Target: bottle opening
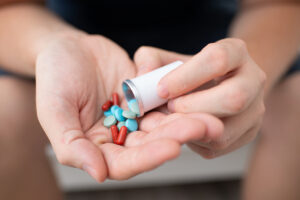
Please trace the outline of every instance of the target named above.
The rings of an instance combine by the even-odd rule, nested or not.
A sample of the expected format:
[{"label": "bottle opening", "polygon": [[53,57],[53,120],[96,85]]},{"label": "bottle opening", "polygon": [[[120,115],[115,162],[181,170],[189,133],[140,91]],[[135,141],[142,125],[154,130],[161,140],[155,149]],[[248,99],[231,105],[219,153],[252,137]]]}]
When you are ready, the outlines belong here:
[{"label": "bottle opening", "polygon": [[126,100],[129,107],[132,102],[137,102],[138,106],[139,113],[138,117],[142,116],[144,115],[144,111],[142,102],[139,94],[137,89],[133,83],[133,82],[127,79],[122,84],[122,89]]}]

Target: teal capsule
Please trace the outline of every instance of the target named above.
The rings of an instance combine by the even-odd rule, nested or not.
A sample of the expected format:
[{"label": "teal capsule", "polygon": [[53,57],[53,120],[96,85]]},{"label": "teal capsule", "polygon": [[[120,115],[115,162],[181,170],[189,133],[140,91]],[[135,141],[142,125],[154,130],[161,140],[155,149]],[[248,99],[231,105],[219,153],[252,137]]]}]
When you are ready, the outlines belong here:
[{"label": "teal capsule", "polygon": [[123,115],[123,109],[119,108],[118,108],[116,109],[115,109],[114,113],[113,113],[115,117],[118,121],[125,121],[126,119],[127,118],[123,117],[122,113]]},{"label": "teal capsule", "polygon": [[117,125],[118,129],[119,131],[122,126],[125,126],[125,121],[121,121],[120,123],[119,121]]},{"label": "teal capsule", "polygon": [[115,111],[119,108],[120,108],[120,107],[116,105],[112,105],[114,106],[111,106],[110,111],[114,114]]},{"label": "teal capsule", "polygon": [[128,119],[125,121],[125,125],[130,132],[136,131],[138,127],[138,124],[136,120],[134,119]]},{"label": "teal capsule", "polygon": [[129,109],[137,115],[139,115],[140,114],[138,102],[137,103],[136,99],[131,99],[128,104]]},{"label": "teal capsule", "polygon": [[112,110],[108,110],[104,112],[104,116],[109,117],[107,116],[113,115],[111,111]]},{"label": "teal capsule", "polygon": [[111,115],[107,117],[106,117],[103,122],[103,125],[108,128],[112,127],[111,126],[116,124],[117,122],[116,118],[112,115]]},{"label": "teal capsule", "polygon": [[129,110],[124,110],[122,114],[123,116],[123,117],[131,119],[135,119],[136,118],[136,114],[133,112]]}]

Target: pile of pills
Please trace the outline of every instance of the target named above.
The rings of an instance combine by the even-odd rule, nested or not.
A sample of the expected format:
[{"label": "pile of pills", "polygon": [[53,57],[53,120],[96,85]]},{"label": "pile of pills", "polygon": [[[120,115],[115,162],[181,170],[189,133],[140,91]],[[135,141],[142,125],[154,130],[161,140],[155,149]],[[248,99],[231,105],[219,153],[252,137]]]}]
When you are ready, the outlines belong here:
[{"label": "pile of pills", "polygon": [[113,93],[112,97],[112,101],[110,100],[106,101],[102,106],[102,110],[104,111],[104,115],[106,116],[103,122],[104,126],[111,129],[112,137],[114,143],[119,145],[123,145],[125,142],[128,133],[135,131],[138,129],[138,124],[136,118],[140,113],[139,114],[139,109],[137,101],[134,99],[130,100],[128,103],[129,110],[124,110],[120,107],[119,102],[119,98],[117,93]]}]

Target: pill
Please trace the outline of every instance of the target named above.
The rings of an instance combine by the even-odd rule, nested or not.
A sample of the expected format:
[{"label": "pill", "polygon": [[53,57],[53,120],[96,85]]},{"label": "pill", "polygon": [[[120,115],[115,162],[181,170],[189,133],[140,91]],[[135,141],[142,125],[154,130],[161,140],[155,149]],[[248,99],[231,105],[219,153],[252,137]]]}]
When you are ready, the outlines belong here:
[{"label": "pill", "polygon": [[120,123],[119,121],[117,125],[118,129],[119,131],[122,126],[125,126],[125,121],[121,121]]},{"label": "pill", "polygon": [[129,110],[124,110],[122,114],[125,118],[135,119],[136,118],[136,114],[133,112]]},{"label": "pill", "polygon": [[113,101],[113,105],[118,105],[119,107],[119,97],[117,93],[113,93],[112,97]]},{"label": "pill", "polygon": [[131,99],[128,104],[130,110],[136,114],[139,115],[140,114],[138,102],[134,99]]},{"label": "pill", "polygon": [[106,110],[108,111],[104,111],[104,115],[107,117],[108,116],[113,115],[111,111],[112,110]]},{"label": "pill", "polygon": [[110,129],[111,129],[112,138],[114,143],[118,142],[117,141],[118,136],[119,132],[118,134],[118,129],[116,125],[112,125]]},{"label": "pill", "polygon": [[119,108],[117,109],[116,109],[114,113],[113,113],[115,117],[118,121],[125,121],[126,119],[127,118],[123,117],[122,112],[123,114],[123,109]]},{"label": "pill", "polygon": [[125,125],[130,132],[136,131],[138,127],[137,121],[134,119],[128,119],[125,121]]},{"label": "pill", "polygon": [[105,102],[102,106],[102,110],[105,111],[106,111],[112,106],[113,102],[109,100]]},{"label": "pill", "polygon": [[114,113],[116,109],[121,108],[119,106],[115,105],[113,105],[113,107],[112,105],[110,109],[112,113]]},{"label": "pill", "polygon": [[125,143],[127,132],[127,128],[126,126],[122,126],[118,135],[118,137],[116,143],[116,144],[121,145],[123,145]]},{"label": "pill", "polygon": [[115,125],[117,121],[115,117],[113,115],[109,115],[111,116],[106,117],[103,122],[104,126],[109,128],[110,127],[113,125]]}]

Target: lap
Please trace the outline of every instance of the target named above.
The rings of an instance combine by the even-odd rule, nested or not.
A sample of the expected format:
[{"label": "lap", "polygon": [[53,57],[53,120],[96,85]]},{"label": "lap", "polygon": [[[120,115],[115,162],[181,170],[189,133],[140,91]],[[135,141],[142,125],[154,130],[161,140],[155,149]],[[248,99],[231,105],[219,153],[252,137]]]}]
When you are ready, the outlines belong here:
[{"label": "lap", "polygon": [[290,139],[292,140],[296,137],[300,137],[299,133],[300,129],[300,125],[299,121],[300,115],[300,89],[299,91],[300,83],[300,71],[295,71],[294,73],[288,76],[279,83],[273,90],[270,94],[266,101],[266,112],[265,117],[262,128],[262,134],[269,139],[283,139],[283,134],[286,139]]},{"label": "lap", "polygon": [[7,148],[15,145],[38,146],[45,144],[46,139],[38,122],[36,114],[35,105],[35,86],[33,81],[15,77],[13,76],[5,76],[0,76],[0,134],[1,140]]}]

